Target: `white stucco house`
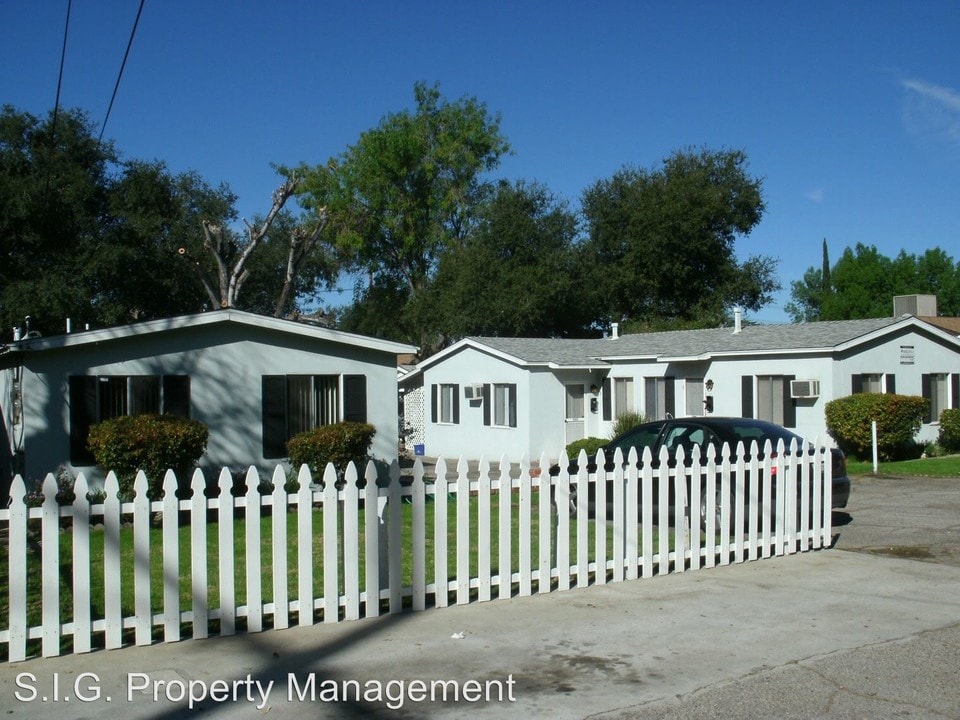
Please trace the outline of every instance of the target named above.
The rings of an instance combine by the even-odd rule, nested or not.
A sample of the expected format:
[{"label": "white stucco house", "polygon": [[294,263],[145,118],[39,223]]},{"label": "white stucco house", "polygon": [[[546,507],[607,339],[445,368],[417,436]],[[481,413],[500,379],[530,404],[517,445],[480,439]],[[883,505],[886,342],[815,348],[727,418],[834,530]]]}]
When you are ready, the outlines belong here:
[{"label": "white stucco house", "polygon": [[700,415],[743,416],[772,420],[810,439],[826,436],[824,408],[828,401],[857,392],[891,392],[929,397],[933,409],[918,438],[923,441],[936,439],[940,410],[960,406],[960,337],[946,329],[909,315],[888,318],[778,325],[742,325],[713,329],[621,335],[592,340],[468,337],[430,358],[399,380],[407,416],[423,418],[422,427],[408,430],[422,439],[421,453],[429,456],[486,458],[557,457],[567,443],[586,436],[609,437],[618,414],[633,410],[651,419]]},{"label": "white stucco house", "polygon": [[285,441],[299,430],[342,420],[366,421],[377,427],[371,455],[388,463],[398,457],[397,392],[397,355],[416,351],[412,346],[337,331],[317,326],[229,309],[50,337],[27,338],[1,346],[0,370],[0,479],[7,484],[12,471],[36,478],[63,466],[72,471],[82,470],[95,479],[98,475],[85,441],[90,424],[121,414],[156,412],[187,415],[209,426],[208,448],[200,464],[206,469],[258,467],[268,472],[286,457]]}]

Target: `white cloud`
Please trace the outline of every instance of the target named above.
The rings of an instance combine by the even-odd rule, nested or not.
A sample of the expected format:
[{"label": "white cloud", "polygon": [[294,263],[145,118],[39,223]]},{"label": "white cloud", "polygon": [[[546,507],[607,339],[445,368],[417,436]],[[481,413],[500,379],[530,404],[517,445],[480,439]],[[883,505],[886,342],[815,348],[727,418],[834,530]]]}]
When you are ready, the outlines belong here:
[{"label": "white cloud", "polygon": [[804,195],[808,200],[819,203],[824,201],[824,189],[821,187],[816,187],[804,193]]},{"label": "white cloud", "polygon": [[901,85],[906,91],[904,110],[904,121],[907,128],[911,133],[922,137],[945,138],[952,142],[960,144],[960,91],[915,79],[901,80]]}]

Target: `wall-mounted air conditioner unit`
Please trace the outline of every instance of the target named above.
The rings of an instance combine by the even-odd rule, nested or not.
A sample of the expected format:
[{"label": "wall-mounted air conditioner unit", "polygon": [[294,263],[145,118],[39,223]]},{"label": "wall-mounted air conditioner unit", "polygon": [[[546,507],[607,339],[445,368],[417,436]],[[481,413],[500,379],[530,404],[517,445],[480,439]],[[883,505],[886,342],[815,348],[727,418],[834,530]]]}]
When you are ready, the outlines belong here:
[{"label": "wall-mounted air conditioner unit", "polygon": [[790,387],[791,397],[796,399],[805,398],[815,398],[820,396],[820,385],[819,380],[790,380]]},{"label": "wall-mounted air conditioner unit", "polygon": [[482,384],[472,384],[464,386],[464,395],[466,400],[477,400],[482,399]]}]

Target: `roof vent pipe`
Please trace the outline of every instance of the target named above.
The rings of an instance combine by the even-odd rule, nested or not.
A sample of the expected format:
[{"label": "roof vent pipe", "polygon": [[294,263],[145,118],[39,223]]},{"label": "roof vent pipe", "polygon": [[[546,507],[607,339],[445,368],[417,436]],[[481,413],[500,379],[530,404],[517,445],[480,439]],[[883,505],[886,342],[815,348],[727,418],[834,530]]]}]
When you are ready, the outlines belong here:
[{"label": "roof vent pipe", "polygon": [[734,334],[739,334],[742,330],[742,308],[737,305],[734,309]]},{"label": "roof vent pipe", "polygon": [[619,323],[614,321],[611,325],[611,337],[615,340],[619,338]]}]

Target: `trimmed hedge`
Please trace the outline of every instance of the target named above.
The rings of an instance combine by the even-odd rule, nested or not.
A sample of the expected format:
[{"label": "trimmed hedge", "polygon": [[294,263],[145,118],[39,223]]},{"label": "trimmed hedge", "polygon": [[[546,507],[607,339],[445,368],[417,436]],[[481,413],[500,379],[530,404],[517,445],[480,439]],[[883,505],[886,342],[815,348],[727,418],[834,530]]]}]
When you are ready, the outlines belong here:
[{"label": "trimmed hedge", "polygon": [[943,410],[940,417],[940,429],[938,439],[938,444],[946,450],[951,452],[960,450],[960,408],[952,408]]},{"label": "trimmed hedge", "polygon": [[151,414],[140,414],[117,417],[92,426],[89,433],[88,444],[98,466],[105,472],[114,471],[118,478],[121,498],[128,499],[133,496],[133,484],[138,470],[143,470],[148,480],[148,495],[152,500],[162,496],[162,483],[167,469],[172,469],[182,487],[188,487],[191,481],[191,474],[206,449],[209,433],[207,427],[198,421],[179,416]]},{"label": "trimmed hedge", "polygon": [[904,458],[917,448],[915,437],[921,426],[930,401],[922,397],[892,394],[858,393],[828,402],[825,409],[826,426],[829,433],[845,453],[861,460],[869,459],[872,455],[872,421],[877,421],[878,453],[881,460],[888,461]]},{"label": "trimmed hedge", "polygon": [[295,469],[304,464],[308,466],[315,482],[321,482],[326,465],[331,462],[337,470],[338,476],[342,478],[348,464],[353,461],[359,474],[363,474],[376,429],[372,424],[353,422],[342,422],[334,424],[321,426],[298,434],[289,440],[286,447],[291,464]]},{"label": "trimmed hedge", "polygon": [[577,458],[581,450],[586,450],[588,457],[594,457],[599,448],[610,441],[606,439],[597,437],[587,437],[572,442],[565,447],[566,457],[570,460]]}]

